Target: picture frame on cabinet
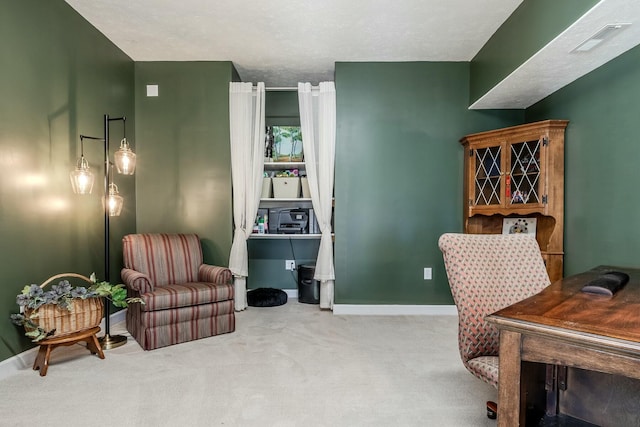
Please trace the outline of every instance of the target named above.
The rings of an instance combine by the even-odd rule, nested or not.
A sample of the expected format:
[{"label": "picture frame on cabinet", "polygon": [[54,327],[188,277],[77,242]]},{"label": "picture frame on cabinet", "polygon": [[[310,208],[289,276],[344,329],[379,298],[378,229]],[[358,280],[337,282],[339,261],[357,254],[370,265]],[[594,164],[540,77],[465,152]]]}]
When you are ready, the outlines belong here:
[{"label": "picture frame on cabinet", "polygon": [[518,218],[512,217],[507,217],[503,219],[503,223],[502,234],[522,234],[531,235],[535,237],[536,233],[537,223],[537,219],[529,217]]}]

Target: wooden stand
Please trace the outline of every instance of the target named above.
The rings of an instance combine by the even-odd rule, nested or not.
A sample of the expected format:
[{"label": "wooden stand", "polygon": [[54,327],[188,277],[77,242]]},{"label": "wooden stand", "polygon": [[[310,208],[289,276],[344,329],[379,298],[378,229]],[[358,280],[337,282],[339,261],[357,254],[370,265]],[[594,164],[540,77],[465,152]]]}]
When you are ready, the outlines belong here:
[{"label": "wooden stand", "polygon": [[57,346],[69,346],[77,343],[83,341],[87,343],[87,347],[91,354],[96,354],[102,359],[104,359],[104,354],[98,340],[96,335],[100,330],[100,326],[59,337],[43,340],[39,343],[40,347],[33,366],[33,370],[40,370],[40,376],[45,376],[49,365],[49,361],[51,353]]}]

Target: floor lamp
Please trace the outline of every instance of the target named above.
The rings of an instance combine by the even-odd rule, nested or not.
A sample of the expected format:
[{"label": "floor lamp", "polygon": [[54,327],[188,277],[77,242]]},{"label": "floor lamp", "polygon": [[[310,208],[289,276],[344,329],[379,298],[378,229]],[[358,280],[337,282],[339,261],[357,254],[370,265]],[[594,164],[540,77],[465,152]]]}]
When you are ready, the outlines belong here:
[{"label": "floor lamp", "polygon": [[[109,126],[112,121],[123,121],[123,137],[119,148],[114,155],[114,161],[119,174],[134,175],[136,163],[136,155],[130,148],[126,138],[126,117],[110,118],[109,115],[104,115],[104,138],[80,135],[81,143],[81,156],[78,160],[75,170],[71,172],[70,176],[74,193],[81,194],[90,194],[93,187],[94,177],[84,156],[83,149],[84,139],[102,141],[104,145],[104,196],[102,200],[104,215],[104,281],[110,282],[110,244],[109,240],[110,230],[110,216],[120,216],[124,199],[119,195],[117,187],[113,182],[112,164],[110,161]],[[107,299],[105,303],[105,336],[99,339],[103,349],[109,349],[118,347],[126,343],[126,336],[118,335],[114,336],[110,335],[110,303]]]}]

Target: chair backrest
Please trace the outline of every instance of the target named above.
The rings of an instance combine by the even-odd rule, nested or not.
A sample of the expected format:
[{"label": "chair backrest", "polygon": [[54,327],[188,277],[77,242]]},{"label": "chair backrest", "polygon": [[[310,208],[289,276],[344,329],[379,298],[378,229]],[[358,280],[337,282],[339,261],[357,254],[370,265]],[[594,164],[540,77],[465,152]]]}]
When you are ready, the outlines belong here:
[{"label": "chair backrest", "polygon": [[203,262],[203,255],[199,237],[195,234],[130,234],[123,237],[123,255],[125,268],[133,269],[148,275],[154,286],[194,282],[198,281],[198,271]]},{"label": "chair backrest", "polygon": [[439,247],[443,254],[445,266],[453,298],[459,313],[459,349],[464,365],[469,360],[479,356],[497,356],[499,349],[499,331],[484,320],[487,315],[538,293],[551,283],[536,240],[528,235],[474,234],[462,234],[446,233],[439,238]]}]

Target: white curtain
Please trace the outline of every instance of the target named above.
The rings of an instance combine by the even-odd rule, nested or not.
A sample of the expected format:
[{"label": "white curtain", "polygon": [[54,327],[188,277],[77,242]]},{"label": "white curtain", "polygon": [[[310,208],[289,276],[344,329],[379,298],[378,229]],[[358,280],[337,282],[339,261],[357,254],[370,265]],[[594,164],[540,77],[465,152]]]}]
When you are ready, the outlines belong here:
[{"label": "white curtain", "polygon": [[229,97],[231,158],[233,195],[233,204],[234,234],[229,263],[229,267],[234,276],[235,298],[235,311],[241,311],[247,308],[246,281],[248,274],[248,256],[247,239],[251,234],[259,203],[263,173],[264,159],[265,115],[265,90],[264,83],[258,83],[256,93],[254,97],[252,84],[231,82]]},{"label": "white curtain", "polygon": [[335,276],[331,222],[332,216],[334,177],[336,125],[336,105],[335,86],[334,82],[321,82],[316,97],[310,83],[298,83],[299,105],[305,163],[314,212],[322,233],[316,266],[314,279],[320,281],[320,308],[333,309]]}]

